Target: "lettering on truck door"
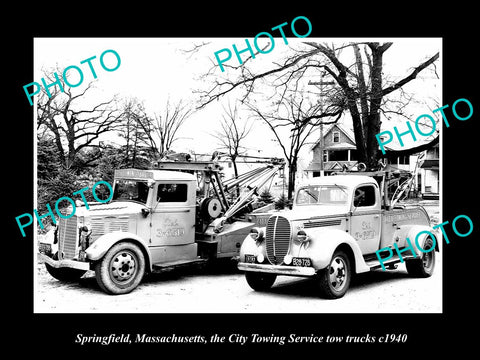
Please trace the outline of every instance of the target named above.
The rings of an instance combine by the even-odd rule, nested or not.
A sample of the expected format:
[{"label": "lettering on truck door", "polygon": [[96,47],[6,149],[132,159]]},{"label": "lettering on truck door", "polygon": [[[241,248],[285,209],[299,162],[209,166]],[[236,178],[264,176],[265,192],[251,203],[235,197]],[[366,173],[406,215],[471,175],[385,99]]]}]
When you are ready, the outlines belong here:
[{"label": "lettering on truck door", "polygon": [[152,240],[151,246],[176,245],[194,243],[195,217],[195,207],[189,195],[191,184],[176,182],[162,182],[157,185],[156,200],[152,216],[151,238]]},{"label": "lettering on truck door", "polygon": [[350,224],[350,234],[357,242],[362,251],[363,254],[367,254],[374,253],[379,247],[381,228],[381,214],[379,193],[377,188],[371,184],[358,186],[355,190],[352,207],[352,214]]}]

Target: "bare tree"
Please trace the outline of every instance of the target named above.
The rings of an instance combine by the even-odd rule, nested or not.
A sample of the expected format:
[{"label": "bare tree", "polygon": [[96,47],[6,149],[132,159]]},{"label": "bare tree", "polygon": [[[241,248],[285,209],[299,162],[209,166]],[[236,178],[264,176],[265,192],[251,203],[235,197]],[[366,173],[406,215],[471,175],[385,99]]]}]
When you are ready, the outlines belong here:
[{"label": "bare tree", "polygon": [[[275,103],[276,106],[267,112],[249,103],[247,106],[270,128],[282,150],[289,168],[287,197],[291,201],[293,194],[297,170],[297,164],[301,150],[307,143],[314,130],[320,123],[325,124],[334,123],[338,121],[338,117],[330,121],[326,121],[316,115],[321,107],[321,103],[312,103],[302,96],[295,98],[293,94],[288,97],[282,95],[279,103]],[[282,131],[288,131],[287,142],[282,135]]]},{"label": "bare tree", "polygon": [[[376,42],[352,43],[337,46],[314,42],[305,42],[306,48],[298,49],[281,63],[276,63],[272,69],[255,74],[249,69],[248,64],[251,57],[246,59],[241,66],[228,68],[234,74],[233,79],[231,75],[216,76],[212,85],[208,90],[200,92],[201,98],[200,108],[221,97],[233,91],[244,91],[240,101],[246,101],[255,94],[258,84],[264,82],[275,88],[277,92],[287,97],[289,92],[298,88],[299,83],[313,71],[326,71],[335,83],[335,87],[341,91],[342,101],[334,100],[335,110],[327,103],[315,113],[306,118],[301,122],[311,122],[323,117],[338,116],[339,111],[343,112],[348,111],[351,116],[359,160],[365,163],[369,169],[376,168],[378,161],[378,145],[375,135],[380,132],[381,120],[381,113],[386,111],[392,94],[408,83],[417,78],[418,74],[433,64],[439,57],[439,53],[434,54],[418,65],[407,75],[397,81],[387,83],[386,76],[383,71],[383,55],[392,46],[391,42],[381,44]],[[340,54],[349,48],[353,50],[353,65],[346,64],[340,60]],[[209,78],[213,71],[208,71]]]},{"label": "bare tree", "polygon": [[144,105],[136,99],[129,99],[124,103],[122,114],[123,112],[122,121],[124,125],[120,130],[119,135],[126,140],[125,149],[125,154],[123,162],[126,166],[133,167],[138,167],[139,153],[139,146],[150,146],[149,135],[145,133],[143,123],[147,121],[147,116],[145,110]]},{"label": "bare tree", "polygon": [[244,122],[240,125],[240,120],[238,116],[238,110],[236,104],[233,110],[229,103],[228,109],[224,109],[224,114],[220,123],[221,130],[217,131],[213,135],[219,142],[220,146],[219,150],[226,152],[232,161],[235,177],[238,177],[238,169],[236,161],[239,156],[245,153],[246,149],[242,144],[243,140],[248,136],[252,128],[252,124],[248,124],[248,122]]},{"label": "bare tree", "polygon": [[168,100],[163,115],[154,114],[154,117],[147,117],[139,118],[138,121],[148,138],[148,141],[152,149],[157,153],[159,157],[164,157],[171,150],[173,143],[179,139],[178,132],[181,127],[193,112],[188,106],[181,101],[173,105],[172,106]]},{"label": "bare tree", "polygon": [[[87,94],[93,87],[93,82],[89,83],[83,90],[77,92],[65,85],[64,79],[59,75],[59,80],[64,88],[63,93],[57,86],[49,88],[50,96],[44,90],[39,96],[37,106],[37,130],[39,134],[52,133],[62,164],[67,170],[72,167],[80,151],[85,148],[98,146],[95,142],[101,135],[116,129],[120,126],[119,120],[122,114],[117,110],[115,97],[107,101],[88,105]],[[52,83],[56,80],[51,77],[51,72],[45,72],[44,77]],[[97,158],[91,158],[84,161],[86,163],[94,162]],[[57,70],[57,73],[62,74],[63,70]]]}]

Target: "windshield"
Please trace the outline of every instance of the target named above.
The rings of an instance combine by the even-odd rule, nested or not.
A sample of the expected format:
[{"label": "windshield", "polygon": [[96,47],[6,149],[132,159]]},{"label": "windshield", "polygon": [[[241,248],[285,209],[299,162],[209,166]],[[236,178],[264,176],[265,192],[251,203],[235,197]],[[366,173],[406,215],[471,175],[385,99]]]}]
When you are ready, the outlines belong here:
[{"label": "windshield", "polygon": [[298,190],[296,198],[296,204],[299,205],[319,204],[330,205],[342,205],[347,203],[347,193],[346,188],[338,185],[333,186],[317,185],[313,185],[311,186],[303,187]]},{"label": "windshield", "polygon": [[115,181],[115,186],[114,190],[113,201],[123,201],[127,200],[141,202],[142,204],[146,204],[149,188],[146,181],[140,181],[120,179]]}]

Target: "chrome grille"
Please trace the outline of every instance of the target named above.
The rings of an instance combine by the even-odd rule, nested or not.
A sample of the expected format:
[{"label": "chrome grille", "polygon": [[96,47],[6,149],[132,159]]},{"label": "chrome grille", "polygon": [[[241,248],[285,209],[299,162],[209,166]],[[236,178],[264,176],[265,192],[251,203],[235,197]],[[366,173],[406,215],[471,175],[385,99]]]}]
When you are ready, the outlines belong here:
[{"label": "chrome grille", "polygon": [[60,218],[58,227],[59,251],[58,255],[59,259],[71,259],[75,258],[76,254],[78,237],[77,232],[77,217],[75,215],[67,219]]},{"label": "chrome grille", "polygon": [[291,235],[291,228],[290,223],[285,217],[279,216],[273,216],[269,218],[267,223],[265,239],[266,243],[266,247],[267,257],[271,264],[279,264],[283,263],[283,260],[288,251],[290,243]]}]

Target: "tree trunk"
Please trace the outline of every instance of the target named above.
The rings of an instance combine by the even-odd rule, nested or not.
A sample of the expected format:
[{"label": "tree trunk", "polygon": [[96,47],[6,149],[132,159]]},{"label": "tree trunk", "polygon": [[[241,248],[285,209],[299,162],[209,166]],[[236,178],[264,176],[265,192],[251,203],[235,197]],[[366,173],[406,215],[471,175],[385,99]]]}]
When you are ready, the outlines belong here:
[{"label": "tree trunk", "polygon": [[297,167],[297,159],[293,159],[295,160],[289,162],[289,166],[288,185],[287,196],[288,200],[292,200],[295,188],[295,182]]},{"label": "tree trunk", "polygon": [[[234,170],[234,174],[235,178],[238,178],[238,170],[236,162],[236,156],[232,156],[231,158],[233,165]],[[240,189],[237,185],[236,193],[237,197],[240,197]]]},{"label": "tree trunk", "polygon": [[381,103],[383,98],[382,89],[383,54],[385,47],[373,43],[370,47],[372,51],[371,83],[370,107],[367,119],[368,119],[366,128],[364,129],[366,142],[366,154],[367,160],[366,164],[368,169],[376,169],[378,161],[378,144],[375,136],[380,132],[381,123],[380,114]]}]

